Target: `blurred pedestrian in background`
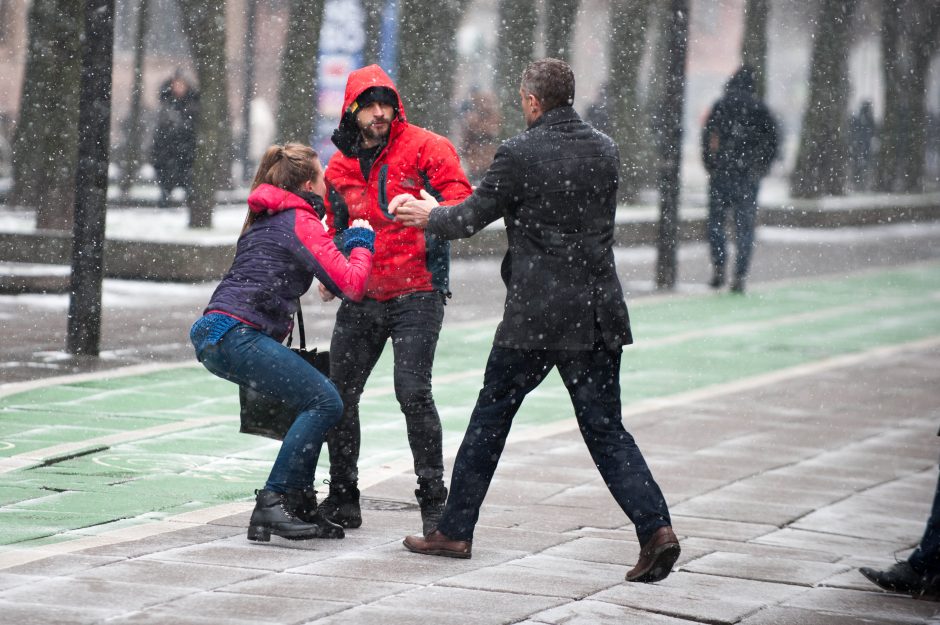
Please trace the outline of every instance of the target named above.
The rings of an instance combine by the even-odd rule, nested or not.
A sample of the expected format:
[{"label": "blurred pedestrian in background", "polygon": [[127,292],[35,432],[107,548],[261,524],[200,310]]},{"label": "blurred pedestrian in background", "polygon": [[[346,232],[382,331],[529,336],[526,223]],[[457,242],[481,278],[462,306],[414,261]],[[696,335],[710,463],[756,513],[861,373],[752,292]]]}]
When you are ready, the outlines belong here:
[{"label": "blurred pedestrian in background", "polygon": [[859,191],[867,191],[871,190],[874,147],[877,129],[874,115],[872,102],[867,100],[862,102],[858,110],[851,118],[849,122],[849,134],[848,138],[851,163],[850,170],[850,182],[853,189]]},{"label": "blurred pedestrian in background", "polygon": [[461,107],[462,119],[460,154],[463,166],[471,183],[478,184],[492,160],[500,141],[499,136],[502,120],[497,100],[493,93],[473,89]]},{"label": "blurred pedestrian in background", "polygon": [[196,144],[196,126],[199,114],[199,92],[185,79],[182,72],[178,71],[160,87],[159,107],[151,152],[151,163],[155,169],[160,192],[159,207],[169,206],[171,194],[175,188],[182,187],[188,195],[191,183]]},{"label": "blurred pedestrian in background", "polygon": [[778,139],[776,125],[768,109],[757,95],[752,70],[745,65],[728,80],[723,96],[714,105],[708,117],[702,136],[703,161],[710,180],[708,207],[707,231],[714,273],[709,286],[718,289],[725,284],[727,259],[725,225],[728,212],[732,211],[735,235],[736,257],[731,292],[743,293],[752,255],[757,214],[757,199],[760,181],[768,172],[777,153]]},{"label": "blurred pedestrian in background", "polygon": [[612,134],[610,119],[610,112],[608,100],[608,85],[606,81],[601,86],[595,99],[589,106],[585,114],[585,121],[598,130],[608,135]]}]

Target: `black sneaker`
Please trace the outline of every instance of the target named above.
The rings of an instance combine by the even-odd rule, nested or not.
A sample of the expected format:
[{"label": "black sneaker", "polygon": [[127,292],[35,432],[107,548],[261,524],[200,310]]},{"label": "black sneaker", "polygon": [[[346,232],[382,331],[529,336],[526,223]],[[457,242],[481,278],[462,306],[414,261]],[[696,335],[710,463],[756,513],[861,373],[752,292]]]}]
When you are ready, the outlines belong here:
[{"label": "black sneaker", "polygon": [[923,595],[925,590],[925,582],[923,576],[915,571],[907,561],[899,561],[887,570],[878,570],[868,567],[861,567],[858,571],[870,581],[885,590],[915,596]]},{"label": "black sneaker", "polygon": [[359,501],[360,492],[355,484],[343,484],[336,482],[331,482],[328,496],[319,505],[319,513],[328,520],[345,528],[355,529],[360,527],[362,523],[361,509]]}]

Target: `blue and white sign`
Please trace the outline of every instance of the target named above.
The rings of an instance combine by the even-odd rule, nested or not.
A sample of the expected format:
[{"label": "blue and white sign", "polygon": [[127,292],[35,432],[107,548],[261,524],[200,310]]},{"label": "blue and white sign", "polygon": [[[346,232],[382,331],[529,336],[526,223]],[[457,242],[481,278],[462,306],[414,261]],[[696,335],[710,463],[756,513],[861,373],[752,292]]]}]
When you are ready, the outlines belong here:
[{"label": "blue and white sign", "polygon": [[320,34],[320,50],[318,64],[317,121],[311,143],[320,155],[321,162],[326,163],[336,150],[330,139],[333,131],[338,125],[342,111],[346,81],[349,73],[363,66],[364,32],[364,12],[359,0],[327,0],[324,9],[324,16]]}]

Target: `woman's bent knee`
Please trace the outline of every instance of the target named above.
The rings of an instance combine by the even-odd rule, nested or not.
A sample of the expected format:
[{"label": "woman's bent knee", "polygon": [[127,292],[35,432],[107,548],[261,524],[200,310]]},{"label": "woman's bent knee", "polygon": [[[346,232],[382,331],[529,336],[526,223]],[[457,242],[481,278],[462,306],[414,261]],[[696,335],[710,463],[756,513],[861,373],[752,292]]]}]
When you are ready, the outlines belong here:
[{"label": "woman's bent knee", "polygon": [[333,387],[324,392],[322,396],[316,401],[312,407],[320,413],[324,419],[332,425],[338,422],[342,417],[344,405],[339,393]]}]

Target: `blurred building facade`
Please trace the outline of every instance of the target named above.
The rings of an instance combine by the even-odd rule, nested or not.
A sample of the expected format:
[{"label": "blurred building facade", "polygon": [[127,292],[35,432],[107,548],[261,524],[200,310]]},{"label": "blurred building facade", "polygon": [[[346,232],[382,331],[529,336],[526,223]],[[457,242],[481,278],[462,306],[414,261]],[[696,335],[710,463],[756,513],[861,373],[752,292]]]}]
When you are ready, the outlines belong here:
[{"label": "blurred building facade", "polygon": [[[694,173],[699,130],[712,102],[718,97],[727,79],[739,65],[745,0],[691,0],[685,121],[686,163]],[[770,0],[768,35],[767,102],[782,124],[785,166],[793,157],[807,92],[814,1],[802,0]],[[241,136],[244,73],[246,65],[244,39],[247,2],[256,2],[254,71],[255,83],[253,98],[276,112],[279,57],[285,40],[288,0],[226,0],[229,99],[235,137]],[[472,91],[491,91],[497,52],[497,0],[473,0],[458,33],[458,48],[462,60],[456,69],[458,86],[452,104],[454,115],[453,134],[460,135],[460,105]],[[177,69],[194,75],[175,0],[148,0],[151,18],[145,43],[143,106],[148,112],[156,109],[159,84]],[[575,29],[573,66],[578,80],[576,107],[583,114],[599,94],[609,67],[607,40],[611,23],[631,16],[608,16],[609,0],[582,0]],[[17,113],[26,53],[28,0],[0,0],[0,80],[8,87],[0,92],[0,159]],[[876,118],[880,118],[882,108],[878,1],[862,0],[857,19],[859,25],[850,56],[849,70],[853,87],[847,117],[865,100],[873,102]],[[130,106],[133,72],[136,14],[141,0],[116,0],[114,92],[112,134],[119,135]],[[940,106],[940,63],[934,63],[930,105],[935,115]],[[536,37],[536,55],[542,54],[544,43]],[[651,76],[648,58],[641,76]],[[656,86],[646,83],[642,86],[649,90]]]}]

